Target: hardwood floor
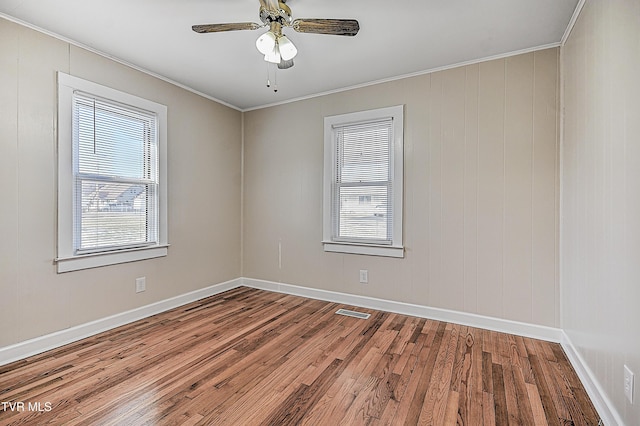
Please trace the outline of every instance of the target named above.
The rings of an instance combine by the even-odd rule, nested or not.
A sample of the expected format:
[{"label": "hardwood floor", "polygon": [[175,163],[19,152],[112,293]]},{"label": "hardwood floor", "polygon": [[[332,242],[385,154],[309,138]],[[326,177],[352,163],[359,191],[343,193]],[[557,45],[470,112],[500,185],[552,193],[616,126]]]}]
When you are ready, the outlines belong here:
[{"label": "hardwood floor", "polygon": [[238,288],[0,368],[0,424],[131,425],[153,424],[170,425],[279,425],[290,424],[313,425],[398,425],[402,424],[461,425],[598,425],[598,415],[558,344],[448,323],[359,308],[351,309],[372,314],[368,321],[334,314],[337,309],[348,306],[246,288]]}]

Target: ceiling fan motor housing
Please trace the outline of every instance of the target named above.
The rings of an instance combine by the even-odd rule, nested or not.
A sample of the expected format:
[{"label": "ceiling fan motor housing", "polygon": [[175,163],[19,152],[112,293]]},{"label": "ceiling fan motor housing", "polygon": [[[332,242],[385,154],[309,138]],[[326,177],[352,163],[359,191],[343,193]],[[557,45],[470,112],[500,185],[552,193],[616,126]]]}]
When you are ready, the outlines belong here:
[{"label": "ceiling fan motor housing", "polygon": [[282,25],[286,25],[290,24],[292,20],[291,13],[291,9],[286,5],[284,1],[280,1],[278,4],[278,11],[271,10],[262,6],[260,8],[259,15],[262,22],[266,25],[268,25],[272,22],[278,22]]}]

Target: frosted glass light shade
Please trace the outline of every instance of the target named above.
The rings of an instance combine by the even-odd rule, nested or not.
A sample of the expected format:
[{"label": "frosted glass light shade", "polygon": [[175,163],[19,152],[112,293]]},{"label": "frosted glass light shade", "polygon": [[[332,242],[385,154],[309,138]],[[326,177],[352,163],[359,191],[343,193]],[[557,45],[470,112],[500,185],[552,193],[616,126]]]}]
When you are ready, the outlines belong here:
[{"label": "frosted glass light shade", "polygon": [[293,43],[285,36],[282,36],[277,40],[281,57],[284,61],[288,61],[294,58],[297,53],[297,49]]},{"label": "frosted glass light shade", "polygon": [[265,53],[264,59],[265,61],[277,64],[281,62],[281,55],[279,49],[278,44],[276,43],[272,51],[266,54]]},{"label": "frosted glass light shade", "polygon": [[276,37],[274,33],[269,31],[259,37],[256,42],[256,47],[262,54],[266,55],[272,52],[276,45]]}]

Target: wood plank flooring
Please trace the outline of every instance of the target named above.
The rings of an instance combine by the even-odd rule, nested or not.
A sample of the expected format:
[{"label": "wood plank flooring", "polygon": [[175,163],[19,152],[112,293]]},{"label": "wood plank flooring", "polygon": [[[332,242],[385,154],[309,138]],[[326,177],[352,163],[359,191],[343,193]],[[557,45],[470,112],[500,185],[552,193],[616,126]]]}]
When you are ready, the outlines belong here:
[{"label": "wood plank flooring", "polygon": [[[0,425],[49,424],[82,425],[401,425],[598,425],[598,415],[558,344],[448,323],[245,288],[238,288],[83,340],[0,368]],[[340,307],[372,314],[368,321],[334,314]]]}]

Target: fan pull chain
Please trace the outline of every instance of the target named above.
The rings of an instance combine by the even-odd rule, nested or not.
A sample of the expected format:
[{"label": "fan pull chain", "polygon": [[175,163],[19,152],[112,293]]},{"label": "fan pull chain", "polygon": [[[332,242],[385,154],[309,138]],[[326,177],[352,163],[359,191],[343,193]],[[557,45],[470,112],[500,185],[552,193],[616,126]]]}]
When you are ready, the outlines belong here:
[{"label": "fan pull chain", "polygon": [[269,64],[267,61],[266,63],[267,79],[266,86],[269,88],[271,85],[269,69]]},{"label": "fan pull chain", "polygon": [[266,85],[269,89],[272,85],[271,78],[270,67],[273,67],[274,71],[273,72],[273,77],[274,81],[273,84],[273,88],[274,92],[278,92],[277,81],[277,71],[278,69],[276,65],[269,62],[267,62],[267,78]]},{"label": "fan pull chain", "polygon": [[277,66],[275,67],[274,68],[274,92],[275,94],[278,90],[277,79],[277,74],[278,70]]}]

